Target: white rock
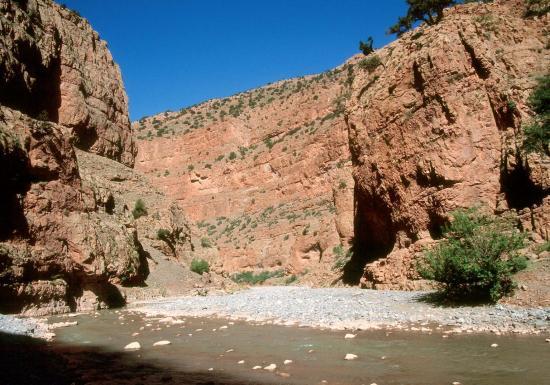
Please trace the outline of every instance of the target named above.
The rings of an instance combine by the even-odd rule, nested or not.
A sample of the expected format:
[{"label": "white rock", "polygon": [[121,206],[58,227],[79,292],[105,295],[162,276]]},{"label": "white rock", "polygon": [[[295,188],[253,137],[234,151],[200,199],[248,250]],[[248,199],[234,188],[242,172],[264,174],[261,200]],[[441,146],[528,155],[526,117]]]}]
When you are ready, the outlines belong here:
[{"label": "white rock", "polygon": [[238,364],[243,364],[246,362],[244,360],[240,360],[239,362],[238,360]]},{"label": "white rock", "polygon": [[234,349],[229,349],[225,351],[227,352],[226,353],[234,352]]},{"label": "white rock", "polygon": [[550,338],[546,338],[545,341],[548,343],[550,343]]},{"label": "white rock", "polygon": [[209,368],[208,371],[212,371],[215,369],[213,368]]},{"label": "white rock", "polygon": [[49,326],[50,329],[53,329],[65,327],[75,326],[79,323],[76,321],[70,321],[66,322],[59,322],[51,324]]},{"label": "white rock", "polygon": [[162,341],[158,341],[153,344],[153,346],[161,346],[170,345],[171,343],[170,341],[166,340],[160,340]]},{"label": "white rock", "polygon": [[128,344],[123,348],[126,350],[137,350],[141,348],[141,346],[139,342],[132,342]]},{"label": "white rock", "polygon": [[255,370],[262,369],[262,367],[260,366],[255,366],[251,369]]},{"label": "white rock", "polygon": [[271,364],[263,368],[264,370],[273,371],[277,368],[277,365],[273,363],[271,363]]},{"label": "white rock", "polygon": [[461,383],[457,381],[455,381],[451,383],[453,384],[451,385],[461,385]]},{"label": "white rock", "polygon": [[227,329],[228,327],[224,325],[225,326],[221,326],[219,329],[221,330],[222,329]]},{"label": "white rock", "polygon": [[132,333],[132,337],[133,335],[134,337],[139,335],[140,333],[139,332],[136,332]]},{"label": "white rock", "polygon": [[347,360],[354,360],[358,358],[358,356],[354,354],[349,353],[345,355],[344,359]]},{"label": "white rock", "polygon": [[490,345],[492,346],[491,347],[495,348],[498,347],[498,344],[494,343]]},{"label": "white rock", "polygon": [[204,329],[199,329],[201,328],[197,329],[194,331],[199,332],[203,330]]},{"label": "white rock", "polygon": [[345,334],[344,338],[347,339],[352,339],[356,337],[356,335],[355,334],[351,334],[347,333],[349,334]]},{"label": "white rock", "polygon": [[287,360],[289,359],[283,361],[284,365],[287,365],[293,363],[293,361],[291,360]]}]

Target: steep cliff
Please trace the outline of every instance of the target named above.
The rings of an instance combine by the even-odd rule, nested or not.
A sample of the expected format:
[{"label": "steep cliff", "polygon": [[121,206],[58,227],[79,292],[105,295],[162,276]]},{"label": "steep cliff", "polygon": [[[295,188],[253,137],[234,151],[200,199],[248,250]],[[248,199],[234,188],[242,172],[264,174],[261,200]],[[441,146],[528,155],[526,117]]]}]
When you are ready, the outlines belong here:
[{"label": "steep cliff", "polygon": [[136,153],[127,112],[127,102],[118,68],[113,62],[106,45],[84,19],[48,0],[9,1],[0,0],[0,155],[2,187],[0,201],[0,311],[39,314],[89,308],[124,302],[117,285],[129,285],[142,282],[147,275],[146,255],[137,237],[137,232],[131,220],[125,223],[101,209],[101,197],[91,188],[82,184],[74,146],[132,165]]},{"label": "steep cliff", "polygon": [[548,157],[521,152],[521,126],[533,115],[525,103],[537,77],[548,71],[548,16],[525,18],[523,1],[496,1],[489,4],[468,4],[446,10],[442,23],[431,27],[422,26],[369,56],[355,56],[336,69],[319,75],[283,81],[220,100],[213,100],[176,112],[168,112],[134,122],[139,152],[135,167],[150,176],[152,183],[167,193],[204,232],[205,247],[217,251],[217,271],[231,273],[243,270],[284,269],[287,274],[309,273],[301,280],[323,285],[334,283],[336,279],[375,288],[424,288],[427,283],[417,279],[414,260],[426,245],[440,237],[441,228],[454,208],[483,204],[499,214],[510,211],[518,214],[518,222],[537,241],[548,239],[549,195]]}]

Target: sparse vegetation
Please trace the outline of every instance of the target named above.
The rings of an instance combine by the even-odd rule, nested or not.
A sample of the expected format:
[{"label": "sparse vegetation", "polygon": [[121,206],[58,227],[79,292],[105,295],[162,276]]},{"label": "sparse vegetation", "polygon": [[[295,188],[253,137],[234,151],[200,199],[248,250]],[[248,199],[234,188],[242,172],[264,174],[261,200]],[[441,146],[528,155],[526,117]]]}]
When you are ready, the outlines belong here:
[{"label": "sparse vegetation", "polygon": [[204,237],[202,238],[201,239],[201,246],[204,248],[211,248],[213,246],[212,243],[209,238],[205,237]]},{"label": "sparse vegetation", "polygon": [[377,67],[381,65],[382,63],[380,59],[377,55],[373,55],[361,60],[358,64],[359,68],[360,68],[369,72],[369,73],[374,71]]},{"label": "sparse vegetation", "polygon": [[424,22],[430,25],[434,25],[440,22],[443,18],[443,10],[448,7],[457,4],[458,2],[454,0],[406,0],[408,7],[407,14],[403,17],[399,17],[397,23],[389,28],[388,34],[396,34],[399,36],[413,28],[414,24],[417,22]]},{"label": "sparse vegetation", "polygon": [[550,142],[550,75],[545,76],[537,79],[537,85],[531,94],[528,101],[529,105],[536,115],[530,124],[523,127],[523,132],[524,136],[523,147],[526,152],[535,152],[544,153],[550,156],[550,150],[549,146]]},{"label": "sparse vegetation", "polygon": [[134,219],[137,219],[148,214],[145,203],[142,199],[138,199],[135,203],[134,208],[132,211],[132,216],[133,214]]},{"label": "sparse vegetation", "polygon": [[503,296],[513,293],[515,285],[512,279],[513,274],[526,267],[526,259],[519,254],[518,250],[524,246],[524,235],[517,230],[510,219],[496,217],[491,215],[482,214],[478,209],[458,210],[452,213],[452,222],[443,228],[444,239],[433,247],[425,251],[424,256],[418,264],[418,272],[423,278],[437,281],[440,285],[440,291],[446,298],[455,299],[467,299],[478,298],[495,302]]},{"label": "sparse vegetation", "polygon": [[253,285],[256,284],[260,284],[271,278],[279,278],[284,276],[284,270],[276,270],[274,271],[263,271],[257,274],[252,273],[254,272],[249,271],[237,273],[232,276],[232,280],[237,283],[244,283]]},{"label": "sparse vegetation", "polygon": [[190,270],[196,273],[201,275],[210,271],[209,263],[206,260],[202,259],[193,259],[190,266]]},{"label": "sparse vegetation", "polygon": [[550,11],[550,0],[525,0],[525,8],[526,6],[525,15],[527,17],[536,16],[540,16],[544,15]]},{"label": "sparse vegetation", "polygon": [[374,53],[373,44],[373,38],[370,36],[369,36],[366,42],[360,41],[359,44],[359,50],[366,56],[370,55],[373,51]]},{"label": "sparse vegetation", "polygon": [[351,259],[353,255],[353,251],[350,247],[346,252],[344,248],[344,247],[341,243],[340,245],[335,246],[332,251],[336,257],[335,261],[333,265],[332,269],[336,271],[342,271]]}]

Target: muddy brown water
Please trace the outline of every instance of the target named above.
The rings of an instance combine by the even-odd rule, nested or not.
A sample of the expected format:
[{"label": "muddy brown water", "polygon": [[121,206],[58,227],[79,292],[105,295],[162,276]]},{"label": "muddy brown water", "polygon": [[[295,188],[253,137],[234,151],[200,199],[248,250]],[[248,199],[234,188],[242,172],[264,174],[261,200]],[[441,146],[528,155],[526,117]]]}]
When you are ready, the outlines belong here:
[{"label": "muddy brown water", "polygon": [[[447,339],[440,334],[406,332],[358,331],[354,339],[344,339],[344,331],[253,324],[216,319],[178,317],[185,323],[172,324],[161,322],[161,317],[147,318],[140,314],[127,311],[104,311],[94,314],[81,315],[73,318],[51,317],[50,322],[78,321],[78,325],[56,330],[56,342],[77,349],[99,349],[103,352],[113,352],[139,363],[133,370],[109,368],[110,373],[101,373],[100,380],[89,374],[90,383],[138,383],[131,380],[150,379],[146,383],[156,382],[139,371],[150,364],[168,374],[157,378],[159,383],[198,383],[202,384],[235,383],[268,384],[408,384],[437,385],[458,382],[463,385],[487,385],[550,384],[550,345],[543,336],[498,336],[487,334],[450,335]],[[133,341],[140,342],[141,350],[124,351],[124,346]],[[182,379],[173,373],[195,373],[197,381]],[[252,370],[254,366],[266,366],[275,363],[278,368],[272,372],[262,369]],[[169,340],[171,345],[154,347],[153,343],[162,340]],[[348,352],[359,357],[352,361],[343,360]],[[291,364],[284,365],[284,360],[293,360]],[[85,354],[76,359],[87,359]]]}]

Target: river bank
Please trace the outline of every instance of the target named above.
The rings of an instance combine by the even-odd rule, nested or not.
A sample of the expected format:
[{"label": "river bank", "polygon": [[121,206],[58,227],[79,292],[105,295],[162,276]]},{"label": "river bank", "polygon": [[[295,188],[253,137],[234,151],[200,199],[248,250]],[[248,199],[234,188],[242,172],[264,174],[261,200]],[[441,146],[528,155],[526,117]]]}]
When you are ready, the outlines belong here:
[{"label": "river bank", "polygon": [[272,287],[255,287],[228,295],[189,296],[141,302],[130,305],[131,310],[141,312],[151,316],[175,316],[214,317],[282,325],[292,325],[341,330],[397,329],[406,331],[473,332],[512,333],[527,334],[546,334],[550,329],[550,308],[524,308],[501,304],[476,306],[446,307],[430,303],[430,292],[386,291],[351,288],[319,288],[274,286]]}]

